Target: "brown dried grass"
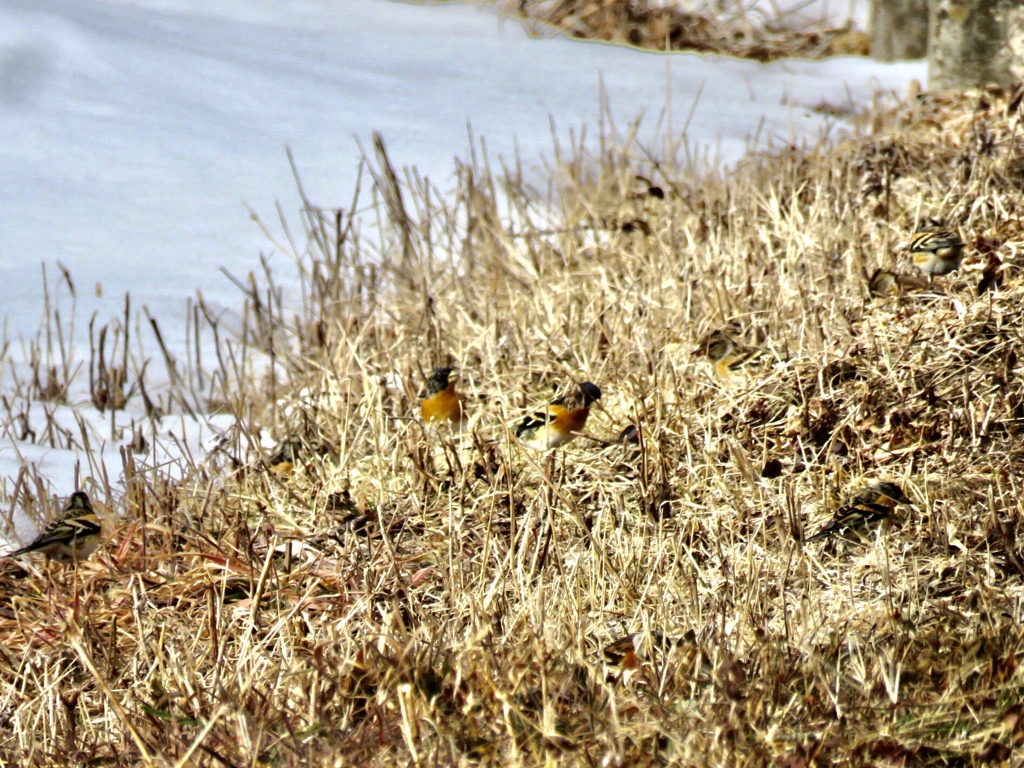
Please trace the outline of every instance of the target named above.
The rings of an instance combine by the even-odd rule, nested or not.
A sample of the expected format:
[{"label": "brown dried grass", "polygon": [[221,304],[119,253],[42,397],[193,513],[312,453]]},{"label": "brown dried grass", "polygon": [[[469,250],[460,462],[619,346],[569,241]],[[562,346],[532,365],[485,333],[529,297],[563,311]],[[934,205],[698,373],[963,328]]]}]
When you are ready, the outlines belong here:
[{"label": "brown dried grass", "polygon": [[759,2],[701,2],[689,4],[639,0],[506,0],[501,6],[508,13],[524,20],[533,35],[567,34],[575,38],[616,43],[649,50],[713,53],[767,62],[782,58],[819,59],[834,56],[869,55],[868,35],[849,22],[837,26],[827,18],[810,18],[800,10],[767,9]]},{"label": "brown dried grass", "polygon": [[[382,140],[374,145],[370,217],[306,206],[307,251],[295,252],[306,299],[290,314],[265,279],[248,281],[248,345],[221,344],[227,374],[218,401],[237,415],[237,428],[181,483],[126,460],[126,486],[103,553],[74,572],[47,571],[52,583],[5,564],[0,615],[0,751],[18,764],[203,765],[836,765],[1001,763],[1017,753],[1024,738],[1019,667],[1024,567],[1018,544],[1024,391],[1017,364],[1022,338],[1020,94],[991,91],[958,97],[923,97],[871,116],[870,129],[832,145],[748,157],[728,175],[692,178],[628,141],[595,157],[578,148],[557,158],[557,198],[541,205],[513,168],[495,175],[480,154],[461,167],[457,192],[440,196],[391,168]],[[898,246],[921,214],[942,215],[962,232],[969,249],[960,276],[880,302],[867,296],[866,279],[876,266],[912,270]],[[587,427],[609,445],[580,439],[547,461],[516,446],[505,425],[571,379],[596,381],[606,394]],[[802,531],[820,526],[835,492],[876,476],[897,480],[915,502],[892,528],[867,543],[800,543]],[[458,363],[474,423],[463,435],[425,431],[417,418],[416,393],[433,365]],[[763,365],[728,385],[688,353],[708,329],[731,324],[767,350]],[[628,674],[602,664],[601,646],[631,632],[662,632],[671,639]],[[254,448],[262,429],[309,446],[289,472],[269,472]],[[359,235],[373,216],[380,227],[377,248]],[[640,425],[639,443],[613,442],[628,424]],[[272,367],[252,368],[255,348],[271,352]]]}]

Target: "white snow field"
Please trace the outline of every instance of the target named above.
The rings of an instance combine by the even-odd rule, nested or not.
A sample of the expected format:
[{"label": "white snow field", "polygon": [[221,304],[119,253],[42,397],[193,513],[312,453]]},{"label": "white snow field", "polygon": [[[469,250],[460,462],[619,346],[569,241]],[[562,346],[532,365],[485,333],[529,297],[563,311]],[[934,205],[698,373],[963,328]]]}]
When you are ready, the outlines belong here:
[{"label": "white snow field", "polygon": [[[27,419],[41,426],[46,407],[74,434],[91,429],[90,443],[115,485],[121,469],[119,426],[143,415],[137,402],[113,424],[89,403],[87,325],[95,311],[98,327],[121,315],[127,291],[135,311],[145,306],[158,319],[172,353],[183,351],[187,301],[200,289],[207,300],[225,307],[240,306],[242,296],[220,269],[242,276],[257,268],[261,251],[282,276],[290,274],[290,258],[275,250],[249,216],[246,205],[273,223],[277,200],[290,216],[300,207],[284,147],[290,146],[311,200],[328,208],[350,203],[360,154],[356,138],[369,148],[371,132],[381,131],[395,164],[413,166],[442,190],[449,187],[454,157],[467,155],[468,127],[486,142],[491,159],[519,154],[536,180],[553,145],[551,123],[562,138],[586,125],[596,135],[604,89],[612,118],[620,128],[642,115],[649,135],[677,133],[686,125],[688,143],[718,162],[736,161],[751,144],[814,138],[830,120],[811,109],[820,104],[867,103],[876,91],[900,93],[912,79],[925,80],[925,63],[885,65],[858,58],[769,64],[688,54],[663,55],[554,37],[532,40],[518,23],[472,6],[428,6],[380,0],[6,0],[0,7],[0,306],[11,346],[0,364],[0,385],[8,394],[27,356],[18,340],[36,335],[44,307],[40,264],[46,264],[51,293],[61,296],[63,320],[70,314],[68,291],[55,288],[63,264],[76,287],[76,359],[83,361],[66,405],[33,404]],[[30,465],[60,496],[70,493],[76,459],[87,476],[101,470],[87,461],[82,440],[48,440],[8,432],[0,445],[0,499],[9,499],[21,466]],[[155,435],[167,453],[149,455],[150,464],[181,454],[171,432],[199,453],[206,436],[199,422],[176,414]],[[145,324],[137,341],[154,360],[161,358]]]}]

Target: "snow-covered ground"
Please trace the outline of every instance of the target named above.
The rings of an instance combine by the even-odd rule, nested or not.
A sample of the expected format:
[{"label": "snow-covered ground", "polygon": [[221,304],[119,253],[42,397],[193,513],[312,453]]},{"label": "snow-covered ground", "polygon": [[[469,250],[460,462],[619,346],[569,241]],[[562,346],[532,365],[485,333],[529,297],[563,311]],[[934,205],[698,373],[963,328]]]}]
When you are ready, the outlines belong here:
[{"label": "snow-covered ground", "polygon": [[[686,54],[663,55],[557,38],[531,39],[516,21],[500,19],[493,11],[458,5],[426,6],[380,0],[6,0],[0,7],[0,246],[0,306],[10,340],[35,333],[42,311],[40,264],[46,262],[52,285],[58,261],[67,268],[77,287],[80,332],[94,310],[101,323],[120,314],[125,292],[159,319],[172,351],[184,348],[186,301],[199,288],[209,301],[236,306],[241,296],[219,268],[244,276],[266,251],[274,268],[289,275],[288,257],[276,253],[249,216],[244,203],[272,222],[278,199],[289,215],[299,206],[284,148],[291,146],[310,199],[327,208],[349,204],[360,154],[356,138],[368,145],[371,131],[380,130],[397,165],[412,165],[443,189],[448,186],[454,157],[467,154],[467,125],[486,141],[491,157],[521,155],[537,178],[552,144],[551,120],[562,138],[586,124],[595,133],[603,87],[615,122],[623,127],[642,114],[651,133],[662,114],[661,131],[679,132],[686,123],[689,145],[703,147],[717,161],[735,161],[754,140],[798,140],[816,135],[828,120],[810,109],[821,103],[867,102],[874,90],[901,92],[913,78],[925,80],[924,63],[888,65],[857,59],[770,64]],[[23,459],[33,461],[61,493],[70,486],[69,468],[81,451],[21,446],[0,447],[0,480],[9,486]],[[106,445],[112,479],[121,469],[114,439]],[[842,17],[845,3],[831,4]]]}]

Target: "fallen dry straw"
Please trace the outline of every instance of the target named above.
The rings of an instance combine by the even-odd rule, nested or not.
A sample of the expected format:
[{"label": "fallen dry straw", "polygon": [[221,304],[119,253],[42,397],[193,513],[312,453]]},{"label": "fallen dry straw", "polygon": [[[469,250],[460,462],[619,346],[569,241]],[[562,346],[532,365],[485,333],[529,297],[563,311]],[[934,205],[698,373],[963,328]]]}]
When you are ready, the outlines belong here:
[{"label": "fallen dry straw", "polygon": [[[103,553],[74,572],[49,571],[52,584],[5,563],[0,631],[0,749],[27,765],[93,761],[116,765],[485,764],[689,765],[944,764],[1006,759],[1021,741],[1020,618],[1024,564],[1018,544],[1024,392],[1019,370],[1022,323],[1019,96],[995,91],[941,100],[926,95],[872,118],[871,129],[834,145],[749,158],[725,178],[694,178],[634,159],[632,145],[600,157],[560,156],[557,200],[542,206],[511,172],[495,177],[482,157],[460,168],[457,192],[440,196],[391,168],[381,141],[369,165],[377,230],[372,247],[346,211],[305,209],[309,251],[295,254],[305,297],[291,312],[273,287],[250,282],[250,345],[271,353],[273,377],[235,381],[218,403],[237,415],[237,428],[181,483],[127,464],[127,490]],[[941,215],[969,246],[961,273],[878,300],[868,296],[867,279],[876,267],[914,271],[900,245],[922,215]],[[509,440],[509,425],[571,381],[595,381],[605,392],[586,429],[606,443],[579,439],[549,459]],[[834,496],[875,477],[896,481],[912,499],[891,527],[863,541],[800,542],[828,518]],[[416,395],[433,366],[455,363],[472,423],[462,435],[423,429]],[[690,353],[709,329],[724,328],[765,354],[727,382]],[[604,664],[601,647],[632,632],[646,640],[626,668]],[[261,432],[292,441],[272,472],[258,451]],[[636,439],[616,440],[632,424]]]}]

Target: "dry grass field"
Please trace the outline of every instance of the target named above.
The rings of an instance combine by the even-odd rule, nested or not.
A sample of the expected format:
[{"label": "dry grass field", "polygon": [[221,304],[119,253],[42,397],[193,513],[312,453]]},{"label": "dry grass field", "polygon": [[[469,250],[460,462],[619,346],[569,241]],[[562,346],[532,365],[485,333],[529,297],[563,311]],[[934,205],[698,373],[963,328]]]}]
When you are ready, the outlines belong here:
[{"label": "dry grass field", "polygon": [[[659,51],[690,51],[723,54],[765,62],[783,58],[817,59],[845,55],[868,55],[870,44],[868,34],[851,23],[838,24],[828,18],[819,18],[806,7],[809,3],[783,4],[767,3],[757,0],[676,2],[660,0],[478,0],[485,3],[497,5],[510,15],[524,20],[534,35],[567,34],[576,38],[601,41]],[[830,9],[834,14],[841,14],[843,9],[834,4]]]},{"label": "dry grass field", "polygon": [[[1024,448],[1022,221],[1024,143],[1019,130],[1021,93],[990,91],[943,99],[925,95],[866,116],[859,133],[829,145],[750,156],[728,175],[695,175],[623,137],[559,150],[551,190],[530,190],[516,168],[491,168],[482,153],[461,165],[457,192],[443,196],[392,167],[378,141],[356,200],[342,210],[308,209],[283,251],[294,251],[304,298],[297,310],[265,274],[246,283],[246,337],[217,332],[216,355],[206,358],[205,407],[236,418],[216,449],[176,480],[125,455],[124,497],[107,506],[104,548],[75,569],[24,558],[0,570],[0,750],[4,764],[155,766],[433,765],[759,766],[1019,764],[1024,736],[1021,672],[1024,553],[1018,545]],[[511,434],[522,415],[582,380],[604,391],[582,437],[549,455],[526,451]],[[841,496],[874,478],[897,482],[913,502],[864,539],[804,541],[830,518]],[[919,217],[941,216],[967,243],[960,273],[926,282],[902,247]],[[457,366],[470,424],[462,432],[422,425],[417,397],[432,368]],[[724,379],[695,349],[708,332],[722,328],[763,355]],[[890,296],[872,297],[867,281],[878,266],[898,273]],[[605,646],[636,633],[637,649],[606,661]],[[267,434],[286,445],[278,458],[258,449]]]}]

